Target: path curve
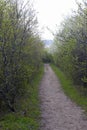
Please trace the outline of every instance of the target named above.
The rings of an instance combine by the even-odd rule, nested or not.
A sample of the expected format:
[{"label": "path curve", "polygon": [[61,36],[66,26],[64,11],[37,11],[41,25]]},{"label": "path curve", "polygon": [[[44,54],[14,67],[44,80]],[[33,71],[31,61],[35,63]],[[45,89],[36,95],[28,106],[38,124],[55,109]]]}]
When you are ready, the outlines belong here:
[{"label": "path curve", "polygon": [[74,104],[69,98],[65,95],[60,86],[60,84],[56,76],[51,68],[48,64],[45,64],[45,70],[43,78],[40,85],[40,92],[41,108],[41,126],[40,130],[87,130],[87,120],[86,120],[82,109]]}]

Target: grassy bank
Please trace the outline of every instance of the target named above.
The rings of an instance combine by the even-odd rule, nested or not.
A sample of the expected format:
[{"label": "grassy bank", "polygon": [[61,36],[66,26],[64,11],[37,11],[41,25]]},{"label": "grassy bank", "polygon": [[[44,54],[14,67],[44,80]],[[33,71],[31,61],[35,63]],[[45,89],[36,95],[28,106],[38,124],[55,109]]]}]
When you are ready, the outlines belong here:
[{"label": "grassy bank", "polygon": [[17,101],[15,105],[16,109],[16,113],[8,113],[4,115],[4,116],[0,118],[0,130],[38,130],[39,128],[39,123],[40,111],[39,104],[38,89],[39,83],[42,77],[43,73],[43,66],[40,71],[33,81],[32,85],[28,85],[30,84],[26,85],[26,87],[27,91],[25,95],[21,96],[23,97],[21,98]]},{"label": "grassy bank", "polygon": [[66,75],[58,68],[56,66],[52,65],[51,66],[52,68],[59,79],[64,92],[65,92],[65,94],[71,98],[71,99],[85,110],[87,111],[87,97],[82,95],[75,87],[72,82],[71,80],[67,79]]}]

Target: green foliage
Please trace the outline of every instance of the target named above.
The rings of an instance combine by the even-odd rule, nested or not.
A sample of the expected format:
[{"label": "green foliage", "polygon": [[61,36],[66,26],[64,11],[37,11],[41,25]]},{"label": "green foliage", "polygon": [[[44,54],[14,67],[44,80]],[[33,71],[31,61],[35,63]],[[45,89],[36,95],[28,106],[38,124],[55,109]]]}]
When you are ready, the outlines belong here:
[{"label": "green foliage", "polygon": [[83,5],[78,4],[78,11],[76,13],[72,14],[72,16],[67,18],[63,23],[61,27],[60,31],[58,31],[55,37],[54,43],[54,47],[57,48],[54,50],[53,57],[54,63],[58,66],[66,73],[68,77],[72,79],[74,83],[79,85],[82,86],[87,87],[87,5],[85,1]]},{"label": "green foliage", "polygon": [[[43,49],[42,42],[39,37],[36,33],[37,27],[36,29],[37,22],[34,10],[31,8],[30,4],[26,5],[29,7],[27,8],[23,3],[19,6],[18,1],[16,0],[9,0],[11,1],[6,0],[2,0],[1,2],[0,0],[0,101],[4,103],[11,111],[16,111],[14,106],[17,96],[24,92],[26,87],[26,83],[31,83],[35,76],[38,72],[40,68],[41,64],[42,51]],[[3,103],[0,105],[2,106]]]},{"label": "green foliage", "polygon": [[44,63],[51,63],[52,61],[52,56],[48,50],[46,49],[45,48],[43,54],[42,59]]},{"label": "green foliage", "polygon": [[33,80],[32,86],[31,84],[26,84],[26,93],[24,93],[21,97],[17,99],[17,101],[15,105],[16,109],[17,112],[15,113],[9,113],[2,117],[0,117],[0,129],[5,130],[28,130],[26,129],[33,130],[38,130],[40,125],[39,123],[40,121],[39,122],[40,114],[39,99],[38,94],[39,96],[38,92],[38,88],[39,90],[38,86],[41,79],[44,71],[43,70],[43,65],[38,72],[38,73],[34,79]]}]

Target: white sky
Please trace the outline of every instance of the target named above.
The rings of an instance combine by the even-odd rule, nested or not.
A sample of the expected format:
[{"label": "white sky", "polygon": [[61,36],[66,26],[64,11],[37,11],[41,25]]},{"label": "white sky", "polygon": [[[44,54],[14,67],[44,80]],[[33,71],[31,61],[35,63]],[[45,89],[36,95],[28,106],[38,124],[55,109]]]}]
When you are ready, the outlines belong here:
[{"label": "white sky", "polygon": [[[55,32],[56,28],[56,25],[59,25],[65,16],[69,15],[71,11],[71,10],[75,10],[77,6],[76,7],[76,3],[75,0],[34,0],[35,4],[34,3],[34,7],[36,10],[39,24],[39,28],[41,33],[42,38],[45,39],[53,39],[53,37],[51,33],[49,32],[51,31],[48,31],[47,27],[54,32]],[[78,0],[80,1],[82,0]]]}]

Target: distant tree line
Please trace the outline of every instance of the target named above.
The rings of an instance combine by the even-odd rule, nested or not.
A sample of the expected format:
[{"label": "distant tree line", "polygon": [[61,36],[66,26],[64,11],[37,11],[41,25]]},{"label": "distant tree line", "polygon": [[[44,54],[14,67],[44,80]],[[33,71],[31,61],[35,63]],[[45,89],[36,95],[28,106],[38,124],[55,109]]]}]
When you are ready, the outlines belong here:
[{"label": "distant tree line", "polygon": [[52,56],[49,51],[49,48],[45,48],[44,46],[44,49],[42,59],[43,63],[51,63],[52,61]]},{"label": "distant tree line", "polygon": [[51,47],[54,48],[53,52],[52,52],[54,63],[62,70],[72,79],[75,84],[82,86],[87,87],[87,4],[86,0],[81,4],[82,3],[77,3],[78,5],[78,10],[74,12],[71,16],[67,17],[62,23],[60,29],[61,30],[58,30],[55,36],[54,43],[55,44]]},{"label": "distant tree line", "polygon": [[19,4],[19,1],[17,0],[0,0],[0,107],[3,104],[7,105],[8,107],[11,111],[15,111],[15,107],[14,106],[16,99],[16,97],[22,93],[26,88],[26,83],[30,83],[38,72],[41,66],[41,59],[43,47],[42,42],[39,37],[37,31],[37,19],[35,13],[35,12],[29,2],[25,4],[24,4],[20,1],[23,4]]}]

